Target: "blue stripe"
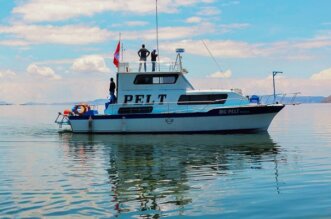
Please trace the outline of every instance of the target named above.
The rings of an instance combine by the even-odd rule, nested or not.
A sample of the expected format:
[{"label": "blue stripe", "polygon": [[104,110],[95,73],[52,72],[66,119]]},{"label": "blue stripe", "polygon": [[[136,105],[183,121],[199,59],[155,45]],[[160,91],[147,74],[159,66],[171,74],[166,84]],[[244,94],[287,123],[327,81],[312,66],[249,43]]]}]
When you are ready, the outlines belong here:
[{"label": "blue stripe", "polygon": [[[195,117],[228,116],[252,115],[263,114],[276,113],[280,111],[285,105],[275,106],[258,106],[246,107],[224,108],[220,108],[211,110],[207,112],[182,113],[170,113],[148,114],[133,114],[111,115],[97,115],[91,116],[93,120],[104,119],[121,119],[125,116],[125,119],[131,119],[154,118],[180,118]],[[87,115],[81,116],[69,116],[69,120],[87,120],[91,117]]]}]

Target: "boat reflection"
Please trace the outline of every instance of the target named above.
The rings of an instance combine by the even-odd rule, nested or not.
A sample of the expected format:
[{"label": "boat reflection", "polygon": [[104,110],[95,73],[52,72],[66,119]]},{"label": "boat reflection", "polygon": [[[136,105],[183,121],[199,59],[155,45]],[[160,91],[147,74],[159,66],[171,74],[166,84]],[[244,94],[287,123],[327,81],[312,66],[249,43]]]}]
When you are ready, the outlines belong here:
[{"label": "boat reflection", "polygon": [[279,154],[281,149],[271,138],[267,133],[243,135],[113,135],[81,135],[69,133],[64,133],[60,136],[67,144],[69,153],[73,153],[73,155],[87,161],[90,157],[103,156],[107,164],[105,168],[109,177],[110,191],[116,214],[121,214],[125,212],[140,212],[140,215],[151,216],[160,216],[161,212],[170,212],[174,211],[181,212],[194,201],[194,194],[200,190],[204,189],[202,185],[210,183],[222,177],[228,177],[232,178],[237,174],[246,169],[260,169],[263,162],[275,162],[275,177],[277,193],[279,191],[277,161],[283,158]]}]

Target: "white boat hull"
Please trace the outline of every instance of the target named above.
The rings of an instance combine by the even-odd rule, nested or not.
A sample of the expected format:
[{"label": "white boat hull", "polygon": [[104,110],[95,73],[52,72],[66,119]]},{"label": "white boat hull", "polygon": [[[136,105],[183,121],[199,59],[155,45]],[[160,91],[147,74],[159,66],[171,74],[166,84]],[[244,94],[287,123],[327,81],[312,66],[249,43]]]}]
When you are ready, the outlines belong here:
[{"label": "white boat hull", "polygon": [[69,117],[72,131],[76,133],[111,133],[115,134],[136,133],[202,133],[251,132],[266,131],[275,115],[285,106],[279,104],[278,105],[264,106],[250,106],[231,108],[221,108],[212,110],[206,113],[174,113],[152,114],[107,115],[85,116],[73,116]]}]

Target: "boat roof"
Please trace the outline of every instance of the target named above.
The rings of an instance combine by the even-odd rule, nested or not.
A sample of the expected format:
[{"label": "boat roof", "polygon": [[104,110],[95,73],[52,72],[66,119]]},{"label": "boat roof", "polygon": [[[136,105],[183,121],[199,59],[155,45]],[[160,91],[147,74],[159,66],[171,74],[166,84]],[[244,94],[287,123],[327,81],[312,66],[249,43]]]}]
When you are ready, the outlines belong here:
[{"label": "boat roof", "polygon": [[[181,74],[188,73],[188,71],[184,68],[175,63],[157,63],[155,67],[155,71],[151,71],[152,69],[151,62],[146,62],[147,67],[146,70],[148,71],[144,71],[144,65],[143,63],[131,62],[121,62],[123,63],[119,63],[118,73],[123,74],[123,73],[148,74]],[[138,70],[140,69],[141,71]]]},{"label": "boat roof", "polygon": [[118,71],[119,74],[129,74],[127,73],[132,74],[130,73],[135,74],[154,74],[152,75],[161,74],[159,75],[164,74],[183,74],[183,72],[177,71],[153,71],[155,72],[149,71],[144,72],[134,71],[125,72],[127,71]]}]

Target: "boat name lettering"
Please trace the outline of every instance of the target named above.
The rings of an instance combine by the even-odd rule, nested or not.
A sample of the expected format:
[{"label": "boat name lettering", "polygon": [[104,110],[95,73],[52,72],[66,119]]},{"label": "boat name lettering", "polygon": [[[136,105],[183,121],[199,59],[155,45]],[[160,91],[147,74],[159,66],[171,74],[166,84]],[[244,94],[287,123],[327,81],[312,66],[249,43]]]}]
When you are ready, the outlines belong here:
[{"label": "boat name lettering", "polygon": [[226,115],[230,114],[231,115],[240,114],[240,110],[238,109],[221,109],[220,111],[219,109],[219,114],[222,115]]},{"label": "boat name lettering", "polygon": [[[134,103],[141,104],[145,103],[148,104],[152,104],[156,101],[153,100],[152,102],[151,99],[152,95],[148,94],[149,95],[142,95],[139,94],[135,95],[124,95],[124,103]],[[159,103],[163,103],[167,96],[166,94],[159,94],[158,97]]]}]

